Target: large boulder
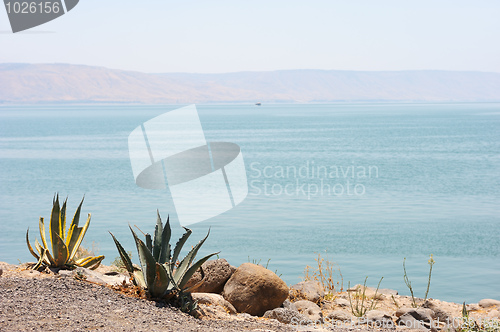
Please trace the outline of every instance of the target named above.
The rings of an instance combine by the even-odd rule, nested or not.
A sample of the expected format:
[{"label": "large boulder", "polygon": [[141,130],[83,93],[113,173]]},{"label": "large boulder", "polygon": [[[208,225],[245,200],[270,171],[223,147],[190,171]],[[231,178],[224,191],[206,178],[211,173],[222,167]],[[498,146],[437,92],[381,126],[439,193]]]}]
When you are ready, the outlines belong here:
[{"label": "large boulder", "polygon": [[325,292],[323,286],[319,282],[315,281],[303,281],[290,287],[290,298],[299,298],[314,302],[318,302],[320,300],[325,296]]},{"label": "large boulder", "polygon": [[288,295],[288,288],[285,282],[281,279],[273,272],[261,266],[250,263],[245,263],[238,267],[229,280],[225,283],[223,294],[224,298],[230,302],[239,312],[248,313],[255,316],[262,316],[266,311],[274,309],[280,306],[284,302]]},{"label": "large boulder", "polygon": [[[192,291],[199,293],[215,293],[220,294],[223,290],[225,284],[234,272],[235,268],[228,263],[225,259],[218,259],[205,262],[202,266],[203,271],[205,275],[203,281],[200,286]],[[191,278],[186,285],[186,287],[190,287],[197,284],[201,281],[202,277],[200,270],[198,270]]]}]

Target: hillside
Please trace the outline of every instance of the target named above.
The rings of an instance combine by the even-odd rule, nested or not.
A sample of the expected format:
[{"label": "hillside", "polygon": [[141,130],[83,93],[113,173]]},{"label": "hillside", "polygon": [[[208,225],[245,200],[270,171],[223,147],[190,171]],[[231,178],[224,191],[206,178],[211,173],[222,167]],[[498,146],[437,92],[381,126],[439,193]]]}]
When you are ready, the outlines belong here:
[{"label": "hillside", "polygon": [[79,65],[59,64],[0,64],[0,103],[107,102],[134,103],[200,103],[223,102],[313,102],[352,101],[500,101],[500,73],[440,71],[398,71],[388,72],[313,70],[285,70],[265,72],[243,72],[219,74],[198,74],[180,73],[152,74]]}]

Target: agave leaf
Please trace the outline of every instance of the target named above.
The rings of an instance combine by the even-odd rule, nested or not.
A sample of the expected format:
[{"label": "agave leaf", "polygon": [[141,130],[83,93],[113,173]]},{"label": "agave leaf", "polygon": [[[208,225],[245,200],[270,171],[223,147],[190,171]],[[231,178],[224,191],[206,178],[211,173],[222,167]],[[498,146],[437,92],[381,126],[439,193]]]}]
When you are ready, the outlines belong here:
[{"label": "agave leaf", "polygon": [[162,264],[156,263],[155,279],[154,283],[153,288],[150,292],[153,297],[157,297],[159,298],[163,296],[167,291],[168,286],[170,282],[170,280],[168,277],[167,272]]},{"label": "agave leaf", "polygon": [[74,225],[70,227],[71,236],[71,240],[69,242],[69,246],[67,242],[67,246],[70,253],[70,257],[72,261],[74,257],[75,256],[78,249],[78,247],[77,246],[75,251],[75,246],[78,240],[83,229],[83,227],[78,227]]},{"label": "agave leaf", "polygon": [[144,276],[141,270],[135,270],[133,274],[134,280],[133,278],[134,284],[135,284],[143,288],[147,288],[147,286],[144,279]]},{"label": "agave leaf", "polygon": [[196,255],[199,249],[203,244],[208,237],[210,233],[210,229],[207,234],[198,244],[194,246],[181,262],[178,267],[176,272],[174,276],[175,282],[179,284],[180,282],[184,277],[184,275],[190,266]]},{"label": "agave leaf", "polygon": [[66,263],[68,261],[69,253],[67,247],[62,239],[58,234],[54,234],[53,241],[54,239],[53,247],[55,243],[55,248],[56,248],[53,253],[55,261],[55,266],[58,267],[63,267]]},{"label": "agave leaf", "polygon": [[35,246],[37,250],[40,254],[41,257],[44,249],[46,249],[44,260],[48,266],[55,266],[56,264],[54,259],[50,253],[49,249],[47,247],[43,247],[40,243],[39,244],[36,238],[35,241]]},{"label": "agave leaf", "polygon": [[136,234],[133,230],[129,225],[135,240],[142,269],[147,288],[150,291],[154,283],[156,267],[156,263],[151,253],[146,246],[143,241],[138,238]]},{"label": "agave leaf", "polygon": [[65,235],[66,229],[66,214],[67,198],[68,200],[67,196],[65,200],[63,203],[62,207],[60,211],[59,218],[59,235],[64,242],[65,238],[66,234]]},{"label": "agave leaf", "polygon": [[164,228],[163,228],[161,244],[161,250],[160,255],[158,261],[161,265],[167,262],[170,262],[171,257],[171,249],[170,242],[171,234],[171,230],[169,222],[169,217],[168,215],[166,224]]},{"label": "agave leaf", "polygon": [[157,262],[158,261],[159,261],[162,244],[163,225],[161,219],[158,209],[157,211],[157,223],[155,229],[154,241],[153,246],[153,256]]},{"label": "agave leaf", "polygon": [[106,257],[102,255],[100,256],[91,256],[77,260],[75,264],[81,267],[88,268],[92,270],[98,268],[101,262],[101,261]]},{"label": "agave leaf", "polygon": [[[49,250],[41,245],[38,241],[39,240],[35,239],[35,248],[39,253],[41,258],[43,255],[44,259],[44,262],[49,266],[55,266],[55,262],[51,255],[50,254]],[[45,255],[43,254],[44,250],[45,248],[46,250]]]},{"label": "agave leaf", "polygon": [[174,279],[172,268],[172,264],[168,263],[164,264],[163,264],[170,280],[170,283],[168,287],[167,291],[180,291],[180,289]]},{"label": "agave leaf", "polygon": [[124,265],[127,270],[131,275],[134,273],[135,269],[130,258],[123,247],[111,232],[109,232],[113,239],[119,253],[122,261]]},{"label": "agave leaf", "polygon": [[46,240],[46,236],[44,222],[44,218],[42,217],[40,217],[39,222],[39,230],[43,246],[43,247],[48,248],[47,242]]},{"label": "agave leaf", "polygon": [[150,234],[148,233],[145,234],[146,245],[147,249],[152,253],[153,249],[152,251],[152,238]]},{"label": "agave leaf", "polygon": [[73,245],[72,250],[70,253],[68,261],[72,261],[73,260],[82,241],[89,226],[91,218],[91,214],[89,212],[87,220],[84,226],[82,227],[78,227],[79,231],[80,232],[73,232],[73,235],[79,234],[76,240]]},{"label": "agave leaf", "polygon": [[[70,243],[73,239],[73,231],[78,228],[81,209],[85,196],[84,196],[81,201],[76,211],[71,224],[70,224],[68,232],[66,239],[66,244],[70,249],[71,247]],[[77,238],[78,236],[74,237]]]},{"label": "agave leaf", "polygon": [[28,248],[31,254],[38,260],[40,259],[40,256],[35,253],[30,243],[29,238],[29,227],[26,234],[26,240]]},{"label": "agave leaf", "polygon": [[186,241],[188,239],[192,232],[190,229],[183,227],[186,231],[178,241],[176,244],[171,262],[174,264],[175,264],[177,260],[182,248]]},{"label": "agave leaf", "polygon": [[42,253],[37,263],[32,269],[35,270],[39,269],[42,265],[43,263],[46,259],[46,254],[48,251],[48,249],[44,248],[42,248]]},{"label": "agave leaf", "polygon": [[183,288],[192,276],[202,265],[205,262],[211,257],[220,253],[221,252],[217,252],[208,255],[204,257],[191,266],[185,273],[182,277],[178,283],[178,287],[181,289]]},{"label": "agave leaf", "polygon": [[59,235],[60,233],[59,226],[60,226],[59,222],[60,208],[58,197],[58,193],[53,202],[53,207],[51,213],[51,218],[49,230],[50,237],[52,248],[54,255],[57,250],[56,240],[54,239],[55,235]]},{"label": "agave leaf", "polygon": [[35,239],[35,248],[39,254],[40,256],[42,253],[42,247],[36,238]]}]

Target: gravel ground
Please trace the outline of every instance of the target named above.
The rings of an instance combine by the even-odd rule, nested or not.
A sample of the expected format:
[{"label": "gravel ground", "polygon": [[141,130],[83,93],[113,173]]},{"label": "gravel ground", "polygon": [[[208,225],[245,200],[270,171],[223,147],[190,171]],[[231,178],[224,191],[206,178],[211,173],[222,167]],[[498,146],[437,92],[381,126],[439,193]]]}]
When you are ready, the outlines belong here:
[{"label": "gravel ground", "polygon": [[297,331],[290,326],[261,319],[257,320],[249,319],[244,321],[200,320],[179,311],[164,304],[125,296],[105,287],[75,280],[68,278],[35,278],[31,279],[15,277],[0,277],[0,331],[89,331],[93,330],[104,331],[253,331]]},{"label": "gravel ground", "polygon": [[[252,331],[269,332],[298,331],[297,327],[266,319],[253,317],[245,314],[239,314],[231,319],[197,319],[167,304],[127,296],[103,286],[67,277],[58,277],[32,271],[14,270],[15,266],[4,265],[0,261],[0,331],[148,331]],[[362,331],[394,331],[394,329],[375,329],[364,326],[357,326],[346,328],[334,328],[337,332]],[[328,330],[303,327],[299,331],[326,331]],[[397,328],[406,332],[411,330]]]}]

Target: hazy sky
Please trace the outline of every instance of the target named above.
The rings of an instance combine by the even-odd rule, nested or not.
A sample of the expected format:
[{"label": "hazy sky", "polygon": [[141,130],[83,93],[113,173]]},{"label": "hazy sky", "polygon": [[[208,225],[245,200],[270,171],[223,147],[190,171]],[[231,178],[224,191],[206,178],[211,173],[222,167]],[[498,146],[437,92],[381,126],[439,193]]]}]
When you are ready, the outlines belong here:
[{"label": "hazy sky", "polygon": [[12,34],[5,9],[0,8],[0,62],[52,63],[56,62],[91,65],[148,72],[223,72],[292,69],[390,70],[438,69],[447,70],[472,70],[500,72],[500,0],[363,0],[323,1],[259,0],[197,1],[135,0],[80,0],[79,4],[69,13],[53,21],[22,33]]}]

